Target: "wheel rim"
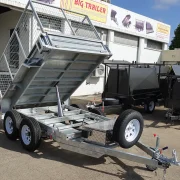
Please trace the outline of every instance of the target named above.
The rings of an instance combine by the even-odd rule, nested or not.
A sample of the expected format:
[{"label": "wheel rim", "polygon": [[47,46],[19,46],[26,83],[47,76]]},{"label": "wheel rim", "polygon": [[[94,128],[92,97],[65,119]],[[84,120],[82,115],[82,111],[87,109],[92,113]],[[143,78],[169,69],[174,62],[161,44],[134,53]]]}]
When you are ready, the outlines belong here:
[{"label": "wheel rim", "polygon": [[13,119],[12,121],[11,117],[8,116],[6,119],[5,124],[6,130],[8,134],[12,134],[14,129],[13,126]]},{"label": "wheel rim", "polygon": [[24,144],[29,145],[31,142],[31,133],[30,129],[27,125],[23,125],[22,129],[21,130],[21,136],[24,143]]},{"label": "wheel rim", "polygon": [[130,142],[134,141],[137,137],[140,131],[140,122],[136,119],[134,119],[130,121],[127,125],[125,131],[125,137],[126,141]]},{"label": "wheel rim", "polygon": [[149,111],[153,111],[155,103],[153,102],[155,101],[151,101],[149,104]]}]

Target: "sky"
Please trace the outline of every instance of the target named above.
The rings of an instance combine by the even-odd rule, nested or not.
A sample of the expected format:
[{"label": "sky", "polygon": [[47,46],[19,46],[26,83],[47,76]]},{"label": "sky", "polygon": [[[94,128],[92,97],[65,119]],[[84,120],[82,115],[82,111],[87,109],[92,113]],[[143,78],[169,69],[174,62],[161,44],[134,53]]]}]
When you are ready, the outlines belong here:
[{"label": "sky", "polygon": [[171,25],[171,40],[173,36],[174,38],[174,31],[180,23],[180,0],[111,0],[111,3],[118,6],[132,11],[137,13],[148,17]]}]

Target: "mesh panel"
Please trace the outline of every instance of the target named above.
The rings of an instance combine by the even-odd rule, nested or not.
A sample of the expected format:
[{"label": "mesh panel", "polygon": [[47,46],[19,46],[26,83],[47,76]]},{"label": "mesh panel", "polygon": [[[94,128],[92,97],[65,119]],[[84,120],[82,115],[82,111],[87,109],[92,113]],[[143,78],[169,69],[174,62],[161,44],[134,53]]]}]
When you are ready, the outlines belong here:
[{"label": "mesh panel", "polygon": [[6,91],[9,86],[9,85],[12,81],[10,76],[9,73],[0,73],[0,90],[2,94],[2,97],[4,95]]},{"label": "mesh panel", "polygon": [[36,42],[41,33],[42,33],[39,27],[37,19],[35,18],[36,17],[31,15],[30,22],[30,27],[33,28],[29,31],[31,31],[30,38],[30,51],[34,46],[34,45]]},{"label": "mesh panel", "polygon": [[10,39],[8,43],[0,60],[0,90],[3,96],[12,81],[11,76],[14,77],[19,68],[24,61],[28,55],[33,45],[36,41],[40,34],[40,31],[34,30],[32,31],[33,28],[36,20],[35,19],[32,15],[32,13],[25,11],[22,15],[20,20],[13,33],[12,34]]},{"label": "mesh panel", "polygon": [[[61,18],[57,17],[49,16],[41,14],[39,14],[39,18],[45,30],[48,31],[55,32],[53,31],[62,32],[62,28],[61,23],[62,23]],[[39,28],[39,25],[38,26]]]},{"label": "mesh panel", "polygon": [[19,57],[20,59],[19,54],[20,56],[19,51],[19,44],[17,38],[15,34],[13,34],[11,39],[9,43],[5,52],[5,55],[10,68],[12,72],[17,71],[17,70],[19,66]]},{"label": "mesh panel", "polygon": [[[36,4],[35,9],[39,12],[38,15],[45,31],[49,32],[50,31],[56,31],[64,34],[71,35],[75,35],[88,38],[99,39],[99,38],[96,33],[93,26],[90,21],[88,17],[88,16],[65,10],[60,9],[62,8],[57,8],[41,5],[43,4]],[[47,13],[48,11],[48,15]]]},{"label": "mesh panel", "polygon": [[[23,17],[22,15],[22,21],[21,19],[20,23],[17,28],[18,34],[22,45],[26,55],[27,57],[29,53],[29,44],[30,28],[30,14],[28,13],[24,13]],[[19,60],[20,60],[19,64],[21,64],[24,59],[23,55],[21,54],[19,54]],[[21,49],[20,47],[19,49]],[[20,53],[20,51],[18,52]]]},{"label": "mesh panel", "polygon": [[2,57],[0,61],[0,91],[2,92],[0,92],[2,95],[3,96],[7,89],[9,85],[12,81],[11,77],[9,73],[7,65],[3,56]]},{"label": "mesh panel", "polygon": [[[17,32],[17,35],[16,35],[14,31],[13,33],[4,52],[4,56],[5,55],[11,71],[11,73],[16,73],[20,66],[28,55],[30,50],[30,37],[34,32],[30,33],[32,24],[31,25],[32,21],[30,21],[31,14],[26,12],[21,16],[21,20],[17,27],[13,30]],[[16,36],[18,35],[18,37]],[[23,47],[23,49],[21,48]],[[21,46],[22,44],[22,47]]]},{"label": "mesh panel", "polygon": [[84,20],[84,22],[71,21],[71,25],[73,29],[76,34],[76,35],[88,38],[96,38],[96,36],[93,29],[92,28],[88,23],[87,20]]}]

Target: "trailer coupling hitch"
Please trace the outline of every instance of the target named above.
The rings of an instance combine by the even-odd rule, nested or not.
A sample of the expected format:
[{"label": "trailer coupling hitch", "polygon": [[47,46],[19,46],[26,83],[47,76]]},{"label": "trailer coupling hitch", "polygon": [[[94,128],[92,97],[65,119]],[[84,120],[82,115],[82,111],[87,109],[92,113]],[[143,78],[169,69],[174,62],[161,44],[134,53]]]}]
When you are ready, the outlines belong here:
[{"label": "trailer coupling hitch", "polygon": [[159,154],[158,157],[157,155],[155,159],[156,159],[160,162],[165,165],[166,163],[166,165],[170,164],[168,165],[173,165],[180,166],[180,161],[178,161],[178,159],[177,155],[176,150],[173,150],[172,153],[172,158],[168,158],[165,156],[161,154]]},{"label": "trailer coupling hitch", "polygon": [[156,159],[163,164],[170,164],[178,166],[180,166],[180,161],[178,161],[178,159],[177,154],[175,148],[172,152],[172,158],[168,158],[162,154],[162,151],[169,149],[168,148],[167,146],[163,148],[159,149],[160,139],[155,133],[154,136],[155,137],[157,137],[156,141],[156,145],[154,154],[154,158]]},{"label": "trailer coupling hitch", "polygon": [[180,166],[180,161],[178,161],[178,158],[175,148],[172,152],[172,158],[170,159],[169,160],[171,164],[178,166]]}]

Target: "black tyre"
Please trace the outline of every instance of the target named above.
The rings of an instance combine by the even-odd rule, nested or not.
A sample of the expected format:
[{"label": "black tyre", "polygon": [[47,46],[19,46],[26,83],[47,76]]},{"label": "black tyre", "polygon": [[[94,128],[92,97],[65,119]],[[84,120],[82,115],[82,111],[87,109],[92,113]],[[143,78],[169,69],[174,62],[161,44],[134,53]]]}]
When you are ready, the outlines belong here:
[{"label": "black tyre", "polygon": [[143,129],[144,123],[142,115],[138,112],[131,109],[124,111],[118,118],[115,123],[113,130],[113,139],[114,141],[119,143],[119,145],[123,148],[129,148],[135,145],[141,136]]},{"label": "black tyre", "polygon": [[146,167],[148,170],[153,172],[153,171],[157,170],[157,167],[146,165]]},{"label": "black tyre", "polygon": [[94,108],[90,108],[88,109],[89,111],[90,112],[98,115],[105,116],[105,114],[106,113],[102,112],[102,110]]},{"label": "black tyre", "polygon": [[144,105],[144,108],[145,112],[149,113],[153,113],[155,109],[155,101],[152,99],[148,100]]},{"label": "black tyre", "polygon": [[119,100],[112,98],[105,98],[104,100],[103,98],[104,104],[105,106],[118,105],[119,105]]},{"label": "black tyre", "polygon": [[71,104],[70,106],[80,109],[85,110],[87,110],[86,106],[82,104]]},{"label": "black tyre", "polygon": [[23,119],[20,125],[20,127],[19,134],[21,143],[24,149],[26,149],[26,150],[31,152],[36,150],[39,146],[41,141],[41,129],[39,123],[33,118],[27,118]]},{"label": "black tyre", "polygon": [[19,134],[18,133],[18,128],[22,120],[20,115],[17,111],[13,110],[9,111],[7,111],[5,115],[3,124],[5,133],[8,138],[12,140],[16,140],[17,139]]}]

